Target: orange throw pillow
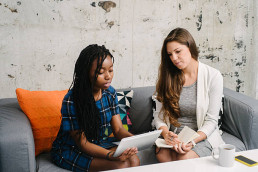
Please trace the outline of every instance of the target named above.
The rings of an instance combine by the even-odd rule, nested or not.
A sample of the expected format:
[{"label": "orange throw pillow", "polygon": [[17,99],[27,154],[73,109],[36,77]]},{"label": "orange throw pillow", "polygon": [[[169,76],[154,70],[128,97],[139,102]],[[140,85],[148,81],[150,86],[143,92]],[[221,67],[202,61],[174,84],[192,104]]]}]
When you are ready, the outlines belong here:
[{"label": "orange throw pillow", "polygon": [[19,88],[17,88],[16,93],[19,104],[23,112],[26,114],[30,121],[34,138],[35,148],[35,156],[43,152],[50,151],[52,146],[52,144],[56,137],[58,133],[60,127],[61,121],[61,109],[62,101],[64,97],[68,90],[58,91],[31,91]]}]

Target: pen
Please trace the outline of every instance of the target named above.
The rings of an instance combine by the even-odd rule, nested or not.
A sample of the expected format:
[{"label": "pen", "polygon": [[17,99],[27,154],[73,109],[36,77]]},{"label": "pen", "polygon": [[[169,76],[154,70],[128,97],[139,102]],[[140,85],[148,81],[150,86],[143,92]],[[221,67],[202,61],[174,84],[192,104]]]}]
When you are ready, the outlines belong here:
[{"label": "pen", "polygon": [[177,126],[174,130],[175,135],[176,134],[177,128]]},{"label": "pen", "polygon": [[[175,135],[176,134],[177,128],[177,126],[174,130]],[[173,139],[174,138],[171,138],[171,142]]]}]

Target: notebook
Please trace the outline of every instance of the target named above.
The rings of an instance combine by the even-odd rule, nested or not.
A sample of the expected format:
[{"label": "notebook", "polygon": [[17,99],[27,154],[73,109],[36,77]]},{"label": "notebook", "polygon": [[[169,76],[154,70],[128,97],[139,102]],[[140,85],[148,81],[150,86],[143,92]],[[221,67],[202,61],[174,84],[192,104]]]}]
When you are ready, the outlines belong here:
[{"label": "notebook", "polygon": [[121,155],[127,148],[137,147],[138,151],[140,151],[148,148],[152,146],[160,135],[162,131],[163,130],[155,130],[150,132],[137,135],[125,138],[122,139],[119,144],[113,156],[113,157],[117,157]]},{"label": "notebook", "polygon": [[[198,137],[199,137],[199,134],[190,128],[186,126],[185,126],[178,135],[178,139],[184,143],[186,143],[186,144]],[[155,145],[156,143],[157,147],[167,148],[171,148],[174,146],[170,145],[167,145],[164,139],[159,138],[155,141]]]}]

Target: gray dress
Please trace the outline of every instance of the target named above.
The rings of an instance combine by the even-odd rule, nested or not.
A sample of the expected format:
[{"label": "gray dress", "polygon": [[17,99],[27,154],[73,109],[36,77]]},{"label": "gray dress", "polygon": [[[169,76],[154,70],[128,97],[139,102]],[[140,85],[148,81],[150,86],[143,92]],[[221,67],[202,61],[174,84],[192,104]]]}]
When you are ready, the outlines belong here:
[{"label": "gray dress", "polygon": [[[184,86],[180,95],[180,97],[179,104],[181,117],[178,120],[178,121],[181,125],[177,130],[177,134],[182,130],[184,126],[187,126],[196,131],[198,130],[197,123],[196,114],[197,94],[197,82],[195,82],[195,83],[189,86]],[[212,148],[207,139],[196,144],[196,145],[192,150],[198,155],[201,157],[203,157],[211,155]],[[171,131],[174,131],[175,128],[172,124],[171,127]]]}]

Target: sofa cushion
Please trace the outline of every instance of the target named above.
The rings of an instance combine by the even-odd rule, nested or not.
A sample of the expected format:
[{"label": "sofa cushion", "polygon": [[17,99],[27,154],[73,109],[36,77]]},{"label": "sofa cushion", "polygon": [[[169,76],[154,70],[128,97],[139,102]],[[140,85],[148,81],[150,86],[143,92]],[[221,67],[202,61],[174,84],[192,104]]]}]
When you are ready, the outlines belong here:
[{"label": "sofa cushion", "polygon": [[40,154],[40,155],[36,157],[36,162],[37,170],[35,171],[40,172],[71,172],[71,171],[64,169],[54,164],[51,159],[51,153],[44,153]]},{"label": "sofa cushion", "polygon": [[222,120],[224,113],[224,96],[223,94],[222,100],[221,104],[222,102],[221,108],[219,112],[219,116],[218,123],[219,128],[221,128],[222,124]]},{"label": "sofa cushion", "polygon": [[235,146],[236,148],[236,152],[243,151],[247,150],[246,149],[245,145],[244,144],[241,140],[234,136],[224,131],[222,135],[222,138],[226,144],[231,144]]},{"label": "sofa cushion", "polygon": [[129,116],[130,112],[131,102],[133,98],[133,90],[129,90],[131,91],[125,91],[117,92],[118,101],[119,107],[120,115],[123,125],[123,127],[127,129],[129,131],[131,130],[132,124]]},{"label": "sofa cushion", "polygon": [[[124,128],[128,131],[130,131],[132,127],[132,123],[129,116],[130,112],[131,102],[133,98],[133,90],[129,90],[127,91],[117,91],[118,104],[120,113],[120,117]],[[106,129],[105,134],[109,137],[114,137],[112,130],[112,128],[109,124],[108,127]]]},{"label": "sofa cushion", "polygon": [[18,88],[16,91],[18,101],[22,111],[26,114],[30,121],[34,138],[35,146],[35,156],[42,152],[51,150],[52,144],[56,137],[60,127],[61,119],[61,113],[60,111],[63,98],[67,92],[67,90],[59,91],[31,91]]},{"label": "sofa cushion", "polygon": [[152,129],[151,125],[152,119],[152,102],[151,97],[154,93],[155,89],[155,86],[148,86],[144,87],[129,88],[123,89],[117,89],[117,91],[120,91],[133,90],[134,92],[133,98],[131,103],[130,116],[129,114],[132,124],[132,128],[131,132],[135,134],[138,134],[151,131]]},{"label": "sofa cushion", "polygon": [[[63,169],[54,164],[51,159],[51,154],[49,153],[43,153],[36,157],[37,171],[38,172],[69,172],[65,169]],[[155,155],[155,145],[144,150],[138,152],[137,155],[139,157],[140,161],[140,165],[148,165],[158,163],[158,162]]]}]

